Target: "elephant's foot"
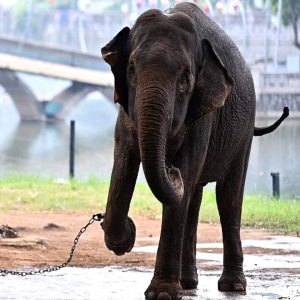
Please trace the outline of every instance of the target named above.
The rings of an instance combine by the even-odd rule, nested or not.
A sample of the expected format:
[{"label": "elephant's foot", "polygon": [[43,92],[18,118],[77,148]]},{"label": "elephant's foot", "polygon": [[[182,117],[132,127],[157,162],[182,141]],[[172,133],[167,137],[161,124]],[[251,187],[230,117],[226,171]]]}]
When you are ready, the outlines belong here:
[{"label": "elephant's foot", "polygon": [[226,292],[245,292],[247,283],[244,274],[242,270],[240,271],[236,271],[224,270],[218,282],[218,287],[219,291]]},{"label": "elephant's foot", "polygon": [[145,292],[145,299],[148,300],[175,300],[182,299],[182,288],[179,282],[166,281],[154,279],[152,279],[151,283]]},{"label": "elephant's foot", "polygon": [[181,277],[180,282],[183,289],[193,289],[197,288],[198,282],[198,276],[196,267],[194,265],[192,266],[186,267],[182,267],[181,273]]},{"label": "elephant's foot", "polygon": [[126,221],[126,238],[120,242],[116,242],[109,239],[109,236],[105,234],[105,243],[108,249],[112,251],[117,255],[119,256],[124,255],[127,251],[127,253],[131,251],[134,245],[136,236],[136,228],[134,223],[131,218],[128,217]]}]

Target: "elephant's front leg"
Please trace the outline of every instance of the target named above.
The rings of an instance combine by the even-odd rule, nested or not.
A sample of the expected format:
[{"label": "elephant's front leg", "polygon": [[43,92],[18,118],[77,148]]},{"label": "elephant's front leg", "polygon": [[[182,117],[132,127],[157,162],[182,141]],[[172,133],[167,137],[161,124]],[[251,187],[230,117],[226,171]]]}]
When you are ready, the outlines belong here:
[{"label": "elephant's front leg", "polygon": [[134,137],[134,133],[124,116],[118,118],[115,134],[115,139],[114,162],[105,216],[102,226],[105,233],[105,242],[107,247],[117,255],[122,255],[131,250],[135,241],[135,226],[131,219],[128,218],[128,212],[138,173],[140,161],[138,147]]},{"label": "elephant's front leg", "polygon": [[[180,284],[181,254],[184,227],[185,205],[183,204],[177,204],[173,206],[163,206],[163,213],[161,235],[156,260],[154,275],[152,280],[149,286],[145,292],[146,299],[181,299],[181,294],[182,288]],[[183,199],[182,203],[186,202]]]},{"label": "elephant's front leg", "polygon": [[[184,184],[184,195],[182,201],[171,206],[164,206],[162,223],[161,236],[156,261],[154,276],[149,287],[145,293],[147,299],[180,299],[182,291],[181,281],[185,284],[194,280],[192,284],[196,285],[197,277],[195,267],[196,227],[201,199],[202,188],[200,186],[196,189],[198,179],[204,163],[207,151],[207,147],[210,135],[211,125],[211,115],[206,118],[202,118],[189,129],[189,133],[186,137],[175,157],[174,164],[180,171]],[[187,228],[194,231],[189,237],[184,240],[184,231],[187,222]],[[186,220],[189,204],[192,210],[189,216],[193,215],[192,220]],[[199,128],[207,128],[206,132],[202,134]],[[188,249],[193,249],[193,254],[187,254]],[[187,242],[192,245],[182,245]],[[197,145],[193,144],[196,139]],[[185,268],[181,274],[183,266]]]},{"label": "elephant's front leg", "polygon": [[200,185],[196,187],[196,188],[193,196],[190,201],[187,214],[185,225],[185,229],[184,233],[182,254],[181,269],[181,280],[180,280],[182,288],[187,289],[195,289],[198,284],[198,278],[196,262],[196,254],[197,234],[197,230],[199,219],[199,211],[202,199],[203,187]]}]

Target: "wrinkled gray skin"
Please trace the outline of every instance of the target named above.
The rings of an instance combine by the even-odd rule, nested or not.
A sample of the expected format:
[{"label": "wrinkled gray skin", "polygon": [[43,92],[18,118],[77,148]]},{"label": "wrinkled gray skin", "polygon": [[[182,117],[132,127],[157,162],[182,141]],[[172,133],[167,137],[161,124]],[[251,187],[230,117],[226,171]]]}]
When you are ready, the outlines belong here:
[{"label": "wrinkled gray skin", "polygon": [[103,224],[106,245],[119,256],[132,249],[135,238],[135,230],[133,222],[127,216],[140,164],[141,162],[148,183],[154,195],[163,205],[163,212],[161,234],[153,278],[145,293],[146,299],[180,299],[182,289],[196,288],[198,281],[196,266],[196,233],[203,186],[210,182],[216,182],[216,195],[222,228],[224,249],[223,272],[217,286],[222,291],[245,291],[246,282],[243,272],[243,256],[240,237],[240,225],[243,194],[248,161],[254,129],[255,103],[255,93],[252,77],[249,69],[237,48],[228,36],[195,5],[190,3],[180,3],[165,13],[155,10],[148,11],[140,16],[131,30],[126,27],[108,44],[102,50],[103,59],[111,66],[115,79],[115,101],[121,104],[115,132],[115,144],[114,161],[105,219]]}]

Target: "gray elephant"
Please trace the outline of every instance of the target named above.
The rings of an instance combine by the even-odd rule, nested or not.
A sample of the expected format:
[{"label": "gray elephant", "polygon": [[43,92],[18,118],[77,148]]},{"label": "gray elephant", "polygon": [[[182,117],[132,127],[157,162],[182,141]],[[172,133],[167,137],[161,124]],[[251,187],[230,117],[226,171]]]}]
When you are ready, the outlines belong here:
[{"label": "gray elephant", "polygon": [[224,251],[223,272],[218,282],[219,291],[246,291],[246,280],[243,273],[243,256],[240,237],[241,212],[245,180],[252,139],[253,135],[263,135],[275,129],[289,113],[286,108],[282,117],[272,126],[265,128],[254,128],[255,108],[255,93],[251,72],[236,46],[228,36],[193,3],[181,3],[163,13],[158,10],[149,10],[139,17],[131,30],[127,27],[120,31],[102,50],[103,59],[110,65],[115,78],[115,101],[121,105],[115,131],[114,163],[103,228],[107,247],[119,256],[132,249],[135,239],[135,225],[128,216],[128,212],[140,164],[142,164],[146,179],[154,195],[163,205],[161,233],[153,278],[145,293],[146,299],[180,299],[182,290],[196,288],[198,281],[196,266],[196,234],[203,187],[210,182],[216,182],[216,197],[222,227]]}]

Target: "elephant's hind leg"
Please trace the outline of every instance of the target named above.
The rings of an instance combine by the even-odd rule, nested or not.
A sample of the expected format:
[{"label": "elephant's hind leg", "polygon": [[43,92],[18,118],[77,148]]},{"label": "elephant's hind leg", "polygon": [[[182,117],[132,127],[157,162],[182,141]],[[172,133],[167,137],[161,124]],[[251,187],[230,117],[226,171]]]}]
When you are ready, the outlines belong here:
[{"label": "elephant's hind leg", "polygon": [[182,254],[181,269],[181,277],[180,281],[183,289],[193,289],[197,287],[198,283],[198,277],[196,263],[196,254],[197,232],[199,212],[202,198],[203,187],[196,188],[195,192],[189,204],[185,225]]},{"label": "elephant's hind leg", "polygon": [[247,151],[242,157],[233,163],[231,169],[223,183],[217,182],[216,191],[217,201],[221,224],[222,225],[223,245],[223,272],[218,282],[218,289],[221,291],[246,291],[246,280],[243,271],[243,255],[240,236],[241,215],[244,189],[245,180],[247,169],[249,153],[251,151]]}]

